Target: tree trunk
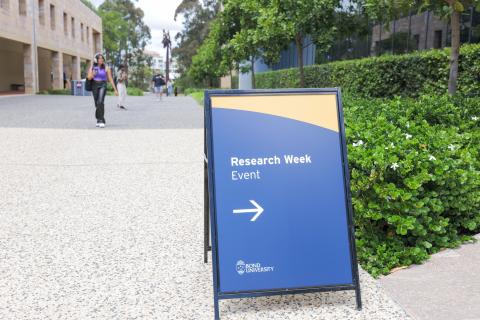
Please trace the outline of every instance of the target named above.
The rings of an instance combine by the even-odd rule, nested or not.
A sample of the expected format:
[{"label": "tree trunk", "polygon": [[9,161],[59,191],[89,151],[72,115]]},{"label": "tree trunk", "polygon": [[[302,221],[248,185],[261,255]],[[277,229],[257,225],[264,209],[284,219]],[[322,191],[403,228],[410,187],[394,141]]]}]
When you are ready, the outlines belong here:
[{"label": "tree trunk", "polygon": [[459,61],[460,39],[460,12],[456,11],[453,4],[450,5],[452,11],[451,20],[451,46],[450,69],[448,85],[448,91],[450,95],[455,95],[457,90],[457,85],[458,71]]},{"label": "tree trunk", "polygon": [[251,59],[251,83],[252,89],[255,89],[256,86],[255,81],[255,74],[254,65],[255,59],[253,56]]},{"label": "tree trunk", "polygon": [[128,46],[125,51],[125,57],[124,62],[125,72],[127,72],[127,75],[129,70],[128,65],[129,65],[128,60]]},{"label": "tree trunk", "polygon": [[168,82],[169,80],[169,69],[170,57],[169,46],[167,46],[166,51],[166,80],[164,81]]},{"label": "tree trunk", "polygon": [[299,70],[300,78],[300,88],[306,87],[305,86],[304,70],[303,61],[303,38],[301,34],[302,33],[298,33],[297,32],[295,41],[296,39],[297,54],[297,58]]}]

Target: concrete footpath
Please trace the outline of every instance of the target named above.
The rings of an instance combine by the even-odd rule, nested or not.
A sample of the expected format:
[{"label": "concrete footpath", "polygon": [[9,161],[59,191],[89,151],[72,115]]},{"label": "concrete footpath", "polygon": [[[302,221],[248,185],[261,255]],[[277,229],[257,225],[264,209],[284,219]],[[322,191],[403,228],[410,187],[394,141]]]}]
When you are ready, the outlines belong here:
[{"label": "concrete footpath", "polygon": [[[480,242],[465,244],[459,248],[446,250],[432,256],[430,260],[422,265],[416,265],[389,275],[380,279],[380,283],[387,293],[397,302],[416,320],[480,320]],[[475,237],[480,240],[480,234]]]},{"label": "concrete footpath", "polygon": [[[114,97],[106,97],[106,129],[95,128],[94,110],[91,97],[43,96],[0,98],[0,319],[213,319],[213,309],[211,265],[203,264],[203,110],[189,97],[167,98],[158,103],[152,96],[128,98],[127,111],[116,109]],[[410,319],[403,309],[390,298],[369,275],[362,271],[361,280],[364,309],[357,312],[353,292],[342,292],[221,301],[221,319]]]}]

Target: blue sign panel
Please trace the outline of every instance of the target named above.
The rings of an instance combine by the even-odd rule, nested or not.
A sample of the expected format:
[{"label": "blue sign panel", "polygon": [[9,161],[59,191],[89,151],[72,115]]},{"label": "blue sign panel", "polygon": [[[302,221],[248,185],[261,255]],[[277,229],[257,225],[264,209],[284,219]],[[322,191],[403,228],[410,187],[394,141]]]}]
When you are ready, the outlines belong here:
[{"label": "blue sign panel", "polygon": [[265,91],[231,92],[214,91],[206,93],[206,113],[208,140],[209,189],[212,218],[212,237],[215,289],[216,297],[253,293],[286,292],[310,288],[331,288],[358,289],[358,274],[351,230],[351,213],[348,188],[348,179],[341,108],[337,90],[299,90],[295,91]]}]

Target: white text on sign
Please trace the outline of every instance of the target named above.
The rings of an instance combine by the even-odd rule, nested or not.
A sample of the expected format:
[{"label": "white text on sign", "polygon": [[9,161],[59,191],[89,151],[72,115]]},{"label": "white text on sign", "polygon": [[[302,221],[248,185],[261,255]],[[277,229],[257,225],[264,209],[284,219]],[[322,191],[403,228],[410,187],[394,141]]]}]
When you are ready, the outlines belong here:
[{"label": "white text on sign", "polygon": [[[267,157],[242,158],[236,157],[230,157],[230,163],[232,167],[261,166],[270,166],[274,165],[276,166],[284,164],[285,165],[307,165],[312,163],[312,157],[308,154],[297,156],[299,155],[288,154],[281,157],[275,155]],[[233,169],[231,177],[233,181],[250,180],[257,180],[261,179],[261,174],[260,170],[242,172]]]}]

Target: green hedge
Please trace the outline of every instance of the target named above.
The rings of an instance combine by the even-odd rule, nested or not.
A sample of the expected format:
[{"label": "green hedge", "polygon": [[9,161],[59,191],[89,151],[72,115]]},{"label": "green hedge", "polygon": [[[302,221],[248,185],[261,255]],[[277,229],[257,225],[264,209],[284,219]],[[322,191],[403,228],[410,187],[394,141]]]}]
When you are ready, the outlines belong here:
[{"label": "green hedge", "polygon": [[132,96],[143,96],[144,94],[143,90],[139,88],[131,87],[127,87],[127,95]]},{"label": "green hedge", "polygon": [[184,92],[185,95],[190,95],[192,93],[200,91],[202,91],[205,89],[197,88],[185,88],[183,92]]},{"label": "green hedge", "polygon": [[355,213],[357,247],[359,260],[363,267],[373,275],[386,274],[393,268],[423,262],[430,254],[449,247],[455,247],[480,230],[480,98],[453,98],[447,95],[439,96],[422,96],[415,99],[395,98],[389,101],[377,99],[352,99],[346,95],[344,105],[349,164],[351,172],[352,201]]},{"label": "green hedge", "polygon": [[[445,93],[447,89],[449,69],[449,49],[433,50],[402,55],[388,55],[354,60],[342,61],[305,67],[305,87],[341,87],[344,91],[367,97],[417,96],[427,93]],[[460,53],[460,59],[458,85],[459,92],[469,95],[480,95],[480,44],[462,46]],[[294,88],[299,87],[299,76],[297,68],[281,70],[256,74],[256,88]]]},{"label": "green hedge", "polygon": [[[127,95],[132,96],[143,96],[144,94],[144,93],[143,89],[135,87],[127,87]],[[107,94],[108,96],[112,96],[114,95],[114,91],[112,86],[108,85],[107,88]]]},{"label": "green hedge", "polygon": [[203,108],[204,102],[204,90],[198,89],[196,90],[198,91],[190,91],[188,95],[195,99],[199,105],[201,105]]}]

